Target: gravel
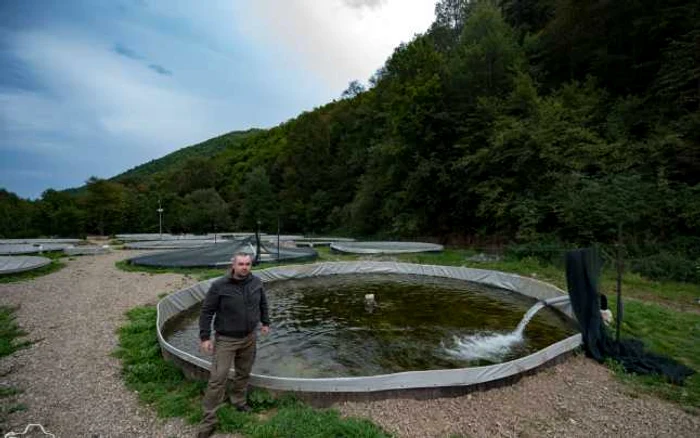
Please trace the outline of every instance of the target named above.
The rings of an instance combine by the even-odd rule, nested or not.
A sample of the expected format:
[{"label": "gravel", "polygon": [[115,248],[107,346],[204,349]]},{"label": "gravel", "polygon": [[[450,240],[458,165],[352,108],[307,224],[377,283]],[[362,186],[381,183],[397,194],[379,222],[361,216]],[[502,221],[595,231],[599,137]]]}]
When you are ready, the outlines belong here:
[{"label": "gravel", "polygon": [[458,397],[429,400],[412,400],[398,399],[358,403],[343,403],[336,406],[343,414],[368,418],[399,436],[420,438],[458,436],[463,437],[618,437],[700,437],[700,417],[694,416],[668,402],[648,396],[635,395],[616,381],[607,368],[583,356],[574,356],[555,366],[523,378],[513,385]]},{"label": "gravel", "polygon": [[135,306],[156,303],[158,294],[186,287],[194,281],[181,275],[121,272],[115,268],[114,262],[136,253],[117,252],[109,255],[86,256],[66,261],[67,267],[55,273],[28,281],[0,285],[0,305],[20,305],[17,315],[20,326],[29,333],[29,339],[36,341],[29,349],[21,350],[0,362],[0,373],[4,384],[24,391],[7,402],[24,404],[27,410],[13,413],[2,426],[7,431],[22,432],[28,423],[39,423],[56,436],[120,437],[124,436],[175,437],[194,436],[194,428],[180,420],[161,420],[146,406],[138,402],[136,394],[126,389],[120,376],[121,362],[111,355],[117,346],[117,329],[126,322],[125,312]]},{"label": "gravel", "polygon": [[[136,394],[126,389],[120,375],[120,361],[110,355],[117,346],[116,329],[125,323],[125,311],[135,306],[156,303],[160,293],[177,290],[194,283],[191,278],[175,274],[125,273],[115,268],[114,262],[141,253],[118,251],[112,254],[82,257],[66,261],[67,267],[50,275],[19,283],[0,285],[0,305],[21,305],[17,313],[18,321],[36,344],[0,361],[0,386],[23,389],[22,393],[2,400],[2,404],[21,403],[27,409],[9,414],[1,429],[21,432],[28,423],[39,423],[58,437],[79,436],[98,437],[192,437],[196,428],[179,419],[157,419],[153,410],[138,402]],[[336,406],[343,414],[368,418],[400,437],[497,436],[510,437],[577,437],[606,436],[645,437],[658,436],[695,437],[700,435],[700,418],[685,412],[675,405],[652,397],[635,395],[615,380],[608,369],[579,355],[558,365],[522,379],[514,385],[459,397],[430,400],[399,399],[357,403],[341,403]]]}]

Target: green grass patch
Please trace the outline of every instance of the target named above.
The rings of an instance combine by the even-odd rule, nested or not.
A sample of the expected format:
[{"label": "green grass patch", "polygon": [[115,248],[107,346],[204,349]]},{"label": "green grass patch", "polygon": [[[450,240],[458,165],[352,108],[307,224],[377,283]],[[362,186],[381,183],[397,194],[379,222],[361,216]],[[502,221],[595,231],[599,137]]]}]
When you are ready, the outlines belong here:
[{"label": "green grass patch", "polygon": [[[623,276],[622,292],[624,297],[630,297],[646,301],[652,301],[672,308],[678,310],[700,313],[700,304],[697,303],[700,298],[700,284],[675,282],[671,281],[656,281],[647,279],[635,273],[626,272]],[[616,285],[616,274],[610,270],[604,272],[601,281],[601,290],[610,297],[615,295]]]},{"label": "green grass patch", "polygon": [[17,309],[16,307],[4,306],[0,306],[0,358],[10,355],[16,351],[29,346],[32,342],[19,340],[19,338],[26,336],[26,332],[20,328],[16,321],[16,317],[15,313]]},{"label": "green grass patch", "polygon": [[[624,312],[621,328],[621,337],[632,337],[642,340],[651,351],[671,357],[700,372],[700,345],[697,341],[700,337],[700,314],[675,310],[658,304],[630,299],[623,300]],[[700,414],[700,374],[695,374],[687,379],[683,386],[670,384],[660,376],[650,375],[645,376],[627,373],[617,364],[611,363],[611,368],[619,379],[628,385],[632,392],[647,393],[676,402],[691,412]],[[614,300],[611,304],[611,310],[615,313],[616,309]],[[615,325],[610,332],[614,333]]]},{"label": "green grass patch", "polygon": [[38,256],[42,256],[51,259],[51,263],[40,268],[23,272],[0,275],[0,284],[11,283],[29,280],[56,272],[65,267],[65,264],[60,260],[66,256],[61,252],[46,252],[48,253],[38,254]]},{"label": "green grass patch", "polygon": [[[160,417],[182,417],[191,423],[197,423],[202,419],[201,399],[206,386],[205,382],[187,380],[181,370],[162,357],[156,335],[156,307],[138,307],[127,312],[128,323],[119,329],[119,347],[114,354],[122,360],[122,373],[128,388],[137,392],[141,400],[154,408]],[[256,414],[246,414],[238,412],[228,405],[218,411],[220,431],[240,433],[250,438],[287,437],[344,437],[381,438],[390,436],[369,421],[352,418],[342,418],[336,410],[312,408],[291,397],[272,398],[266,391],[255,390],[249,394],[248,400]]]},{"label": "green grass patch", "polygon": [[183,268],[161,267],[154,267],[129,264],[128,260],[122,260],[115,263],[117,269],[127,272],[140,272],[154,274],[174,273],[189,276],[201,281],[220,276],[224,274],[226,269],[202,268]]},{"label": "green grass patch", "polygon": [[14,387],[0,387],[0,398],[4,398],[13,396],[22,393],[23,391]]},{"label": "green grass patch", "polygon": [[[21,340],[27,333],[19,327],[16,321],[16,307],[4,306],[0,306],[0,358],[8,356],[19,350],[30,346],[31,342]],[[10,403],[7,399],[23,392],[22,390],[9,386],[2,386],[0,389],[0,425],[5,423],[9,414],[22,410],[26,410],[26,406],[22,404]]]}]

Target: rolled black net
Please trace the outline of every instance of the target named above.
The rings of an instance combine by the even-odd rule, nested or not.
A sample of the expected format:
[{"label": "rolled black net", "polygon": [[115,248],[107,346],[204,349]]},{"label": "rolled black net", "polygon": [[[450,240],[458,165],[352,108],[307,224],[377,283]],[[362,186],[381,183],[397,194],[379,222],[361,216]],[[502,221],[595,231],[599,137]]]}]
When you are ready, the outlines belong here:
[{"label": "rolled black net", "polygon": [[586,353],[597,361],[602,363],[607,358],[612,358],[621,364],[627,372],[642,374],[656,374],[664,376],[670,382],[676,384],[682,384],[687,377],[693,375],[695,371],[671,358],[656,354],[648,351],[640,340],[627,338],[618,342],[609,334],[603,322],[600,311],[601,307],[600,296],[598,292],[598,283],[601,265],[600,257],[594,249],[581,249],[568,252],[566,256],[566,272],[568,289],[573,309],[579,324],[583,342]]}]

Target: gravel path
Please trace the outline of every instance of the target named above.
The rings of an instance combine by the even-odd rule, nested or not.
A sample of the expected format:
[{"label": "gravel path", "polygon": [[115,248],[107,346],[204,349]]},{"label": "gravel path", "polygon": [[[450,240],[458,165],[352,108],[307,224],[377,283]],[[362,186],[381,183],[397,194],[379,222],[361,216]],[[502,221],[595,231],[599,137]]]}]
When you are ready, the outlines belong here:
[{"label": "gravel path", "polygon": [[[116,329],[125,322],[124,312],[135,306],[157,302],[158,294],[186,287],[194,280],[175,274],[126,273],[114,268],[115,261],[140,253],[119,251],[108,255],[78,257],[59,272],[25,282],[0,285],[0,304],[21,306],[17,313],[19,323],[38,343],[0,361],[0,383],[25,390],[9,400],[26,405],[26,410],[10,414],[4,429],[21,432],[28,423],[40,423],[58,437],[194,437],[194,428],[180,420],[158,420],[152,410],[138,403],[136,395],[125,388],[120,376],[120,362],[111,355],[117,345]],[[447,437],[451,435],[470,437],[504,436],[531,437],[651,436],[700,437],[700,417],[686,413],[673,404],[646,396],[634,397],[613,378],[607,369],[583,357],[574,357],[561,364],[523,379],[514,385],[461,397],[422,401],[402,399],[363,403],[344,403],[337,406],[344,414],[369,418],[401,437]]]},{"label": "gravel path", "polygon": [[26,405],[28,410],[11,414],[4,429],[21,432],[28,423],[39,423],[58,437],[167,437],[194,436],[193,428],[179,420],[160,421],[151,410],[137,402],[137,395],[126,389],[120,376],[120,361],[110,355],[117,346],[116,329],[126,321],[124,313],[132,307],[149,303],[156,304],[158,294],[179,289],[194,281],[181,275],[169,274],[156,275],[122,272],[114,267],[116,261],[139,253],[119,251],[108,255],[85,256],[66,261],[68,266],[55,273],[24,282],[0,285],[0,304],[21,306],[17,313],[19,324],[30,334],[28,338],[39,341],[28,349],[22,350],[0,362],[2,381],[25,392],[16,396],[16,402]]},{"label": "gravel path", "polygon": [[622,385],[615,380],[608,369],[581,355],[570,358],[560,364],[523,378],[514,385],[454,398],[445,398],[428,401],[406,400],[388,400],[365,403],[345,403],[337,406],[343,414],[368,418],[400,436],[410,438],[447,437],[453,435],[461,437],[618,437],[700,437],[700,418],[687,413],[673,404],[649,396],[634,396]]}]

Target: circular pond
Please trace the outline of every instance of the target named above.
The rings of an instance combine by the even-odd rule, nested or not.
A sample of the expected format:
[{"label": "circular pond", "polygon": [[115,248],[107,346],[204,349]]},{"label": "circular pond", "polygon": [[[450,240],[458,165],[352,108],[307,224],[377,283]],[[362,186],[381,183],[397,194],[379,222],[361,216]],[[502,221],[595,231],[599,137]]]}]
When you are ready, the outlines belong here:
[{"label": "circular pond", "polygon": [[[460,280],[413,275],[383,274],[358,275],[354,274],[274,282],[266,286],[273,327],[270,336],[260,337],[254,373],[287,377],[334,377],[363,376],[411,371],[459,368],[496,363],[525,356],[574,334],[574,328],[564,316],[549,308],[540,310],[528,324],[521,336],[514,332],[527,310],[535,303],[533,299],[504,290]],[[206,359],[198,350],[198,305],[166,324],[164,332],[166,340],[177,348]]]},{"label": "circular pond", "polygon": [[[278,267],[256,272],[266,284],[273,329],[270,335],[259,338],[258,355],[251,382],[254,386],[307,393],[352,393],[410,389],[463,387],[503,379],[537,367],[579,346],[580,337],[571,318],[570,304],[564,292],[548,284],[511,274],[476,269],[381,262],[342,262]],[[213,279],[165,297],[158,305],[158,336],[165,353],[194,373],[192,366],[205,370],[209,368],[211,357],[198,352],[198,320],[199,306]]]}]

